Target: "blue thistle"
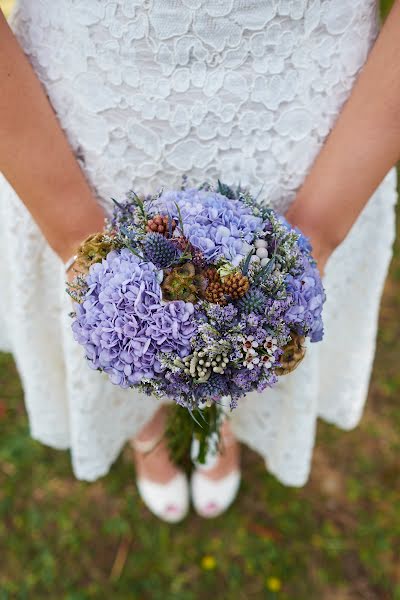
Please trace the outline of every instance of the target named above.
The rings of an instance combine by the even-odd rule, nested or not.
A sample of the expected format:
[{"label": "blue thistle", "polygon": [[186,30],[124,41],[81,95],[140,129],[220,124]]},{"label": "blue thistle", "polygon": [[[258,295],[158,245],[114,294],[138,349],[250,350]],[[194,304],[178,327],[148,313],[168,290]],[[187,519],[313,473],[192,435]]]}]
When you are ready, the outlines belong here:
[{"label": "blue thistle", "polygon": [[181,251],[169,240],[159,233],[151,232],[146,235],[144,239],[143,246],[144,252],[147,260],[153,263],[158,268],[165,268],[171,265],[177,261],[181,254]]},{"label": "blue thistle", "polygon": [[247,314],[254,313],[259,314],[263,314],[265,309],[266,301],[266,297],[260,289],[256,288],[250,288],[250,290],[237,302],[237,306],[241,312]]},{"label": "blue thistle", "polygon": [[218,400],[223,396],[228,394],[229,392],[228,384],[225,376],[219,374],[213,373],[210,378],[207,382],[196,385],[194,392],[194,396],[200,401],[212,400],[214,401]]}]

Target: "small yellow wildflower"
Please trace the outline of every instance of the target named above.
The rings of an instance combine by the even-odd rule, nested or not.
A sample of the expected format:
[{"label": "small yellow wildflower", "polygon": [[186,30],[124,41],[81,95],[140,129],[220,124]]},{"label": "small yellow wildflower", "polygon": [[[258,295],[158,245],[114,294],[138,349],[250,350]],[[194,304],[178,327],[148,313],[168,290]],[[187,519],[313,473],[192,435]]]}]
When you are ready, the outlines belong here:
[{"label": "small yellow wildflower", "polygon": [[269,590],[273,592],[279,592],[282,586],[282,583],[280,579],[276,577],[270,576],[272,577],[268,577],[266,581],[266,585]]},{"label": "small yellow wildflower", "polygon": [[210,555],[204,555],[201,561],[201,565],[204,570],[212,570],[216,568],[216,561],[214,557]]}]

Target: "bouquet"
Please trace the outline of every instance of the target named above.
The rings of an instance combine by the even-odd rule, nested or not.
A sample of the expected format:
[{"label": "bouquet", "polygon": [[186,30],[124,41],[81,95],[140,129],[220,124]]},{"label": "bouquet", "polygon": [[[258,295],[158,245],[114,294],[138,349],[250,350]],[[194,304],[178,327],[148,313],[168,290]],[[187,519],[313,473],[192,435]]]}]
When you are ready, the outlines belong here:
[{"label": "bouquet", "polygon": [[240,186],[233,188],[219,182],[215,186],[205,183],[198,187],[188,188],[185,178],[180,189],[142,197],[131,191],[123,202],[117,202],[104,231],[90,236],[79,248],[76,264],[76,276],[67,289],[75,302],[72,327],[75,339],[83,346],[89,366],[103,372],[113,384],[126,388],[131,387],[166,400],[173,400],[167,431],[172,456],[178,463],[187,450],[193,435],[198,439],[198,454],[195,460],[202,463],[228,411],[236,408],[241,397],[253,390],[260,392],[274,385],[280,377],[294,370],[304,357],[306,337],[317,343],[323,336],[322,310],[325,294],[308,239],[275,211],[252,196],[248,190]]}]

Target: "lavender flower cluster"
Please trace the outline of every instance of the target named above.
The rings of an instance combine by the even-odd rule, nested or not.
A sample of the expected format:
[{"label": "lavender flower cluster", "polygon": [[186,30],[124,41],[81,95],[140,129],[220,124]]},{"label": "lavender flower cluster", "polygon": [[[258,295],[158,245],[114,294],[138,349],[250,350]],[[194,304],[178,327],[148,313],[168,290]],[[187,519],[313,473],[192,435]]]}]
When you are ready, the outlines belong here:
[{"label": "lavender flower cluster", "polygon": [[315,343],[323,338],[322,310],[325,294],[308,239],[274,211],[257,203],[247,190],[235,190],[218,182],[218,187],[204,186],[163,192],[143,198],[131,193],[125,202],[117,203],[107,230],[108,255],[90,256],[93,263],[86,274],[78,274],[70,293],[76,301],[72,328],[75,339],[83,346],[90,366],[107,374],[111,382],[124,388],[135,387],[161,398],[174,399],[177,403],[190,409],[209,406],[228,396],[233,409],[241,397],[252,390],[261,391],[275,384],[279,376],[294,369],[304,356],[305,338]]}]

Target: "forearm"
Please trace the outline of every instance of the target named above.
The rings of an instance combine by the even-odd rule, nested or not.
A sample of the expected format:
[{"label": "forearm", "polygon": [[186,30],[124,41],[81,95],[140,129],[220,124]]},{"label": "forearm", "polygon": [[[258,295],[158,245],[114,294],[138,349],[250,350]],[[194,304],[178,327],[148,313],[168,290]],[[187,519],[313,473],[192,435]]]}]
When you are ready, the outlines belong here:
[{"label": "forearm", "polygon": [[103,211],[96,201],[68,143],[45,93],[31,66],[23,53],[0,11],[0,80],[1,84],[0,105],[0,170],[23,201],[52,247],[64,261],[68,258],[82,239],[91,233],[102,229],[104,216]]},{"label": "forearm", "polygon": [[344,239],[366,203],[389,169],[400,159],[400,2],[397,0],[383,27],[351,94],[326,142],[317,158],[287,215],[290,222],[297,225],[311,238],[317,257],[324,261],[333,249]]}]

